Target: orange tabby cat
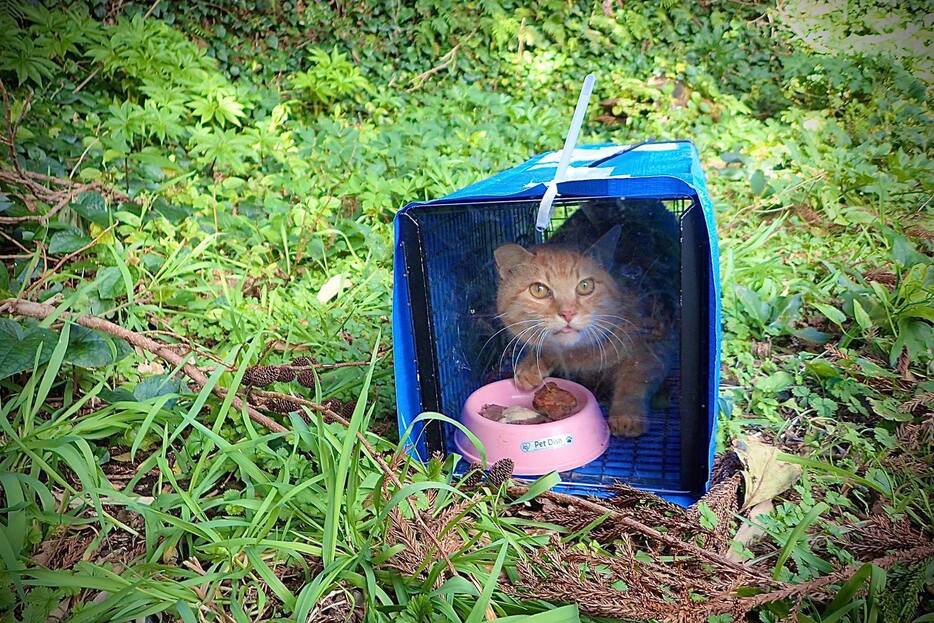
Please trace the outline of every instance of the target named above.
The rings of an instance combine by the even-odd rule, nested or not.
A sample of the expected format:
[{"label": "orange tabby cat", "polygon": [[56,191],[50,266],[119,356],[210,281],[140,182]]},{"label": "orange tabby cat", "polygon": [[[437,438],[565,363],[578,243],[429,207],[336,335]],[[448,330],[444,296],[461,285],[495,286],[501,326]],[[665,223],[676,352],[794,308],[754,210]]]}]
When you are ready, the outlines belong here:
[{"label": "orange tabby cat", "polygon": [[547,243],[528,250],[516,244],[503,245],[495,250],[494,255],[500,279],[497,295],[497,308],[499,316],[512,337],[510,344],[521,353],[513,375],[518,387],[529,390],[541,385],[545,376],[553,374],[573,376],[597,392],[602,388],[611,392],[608,422],[613,434],[632,437],[645,433],[650,399],[667,373],[675,344],[658,320],[643,310],[638,293],[624,290],[608,271],[619,236],[619,227],[615,227],[587,251],[581,252],[569,247]]}]

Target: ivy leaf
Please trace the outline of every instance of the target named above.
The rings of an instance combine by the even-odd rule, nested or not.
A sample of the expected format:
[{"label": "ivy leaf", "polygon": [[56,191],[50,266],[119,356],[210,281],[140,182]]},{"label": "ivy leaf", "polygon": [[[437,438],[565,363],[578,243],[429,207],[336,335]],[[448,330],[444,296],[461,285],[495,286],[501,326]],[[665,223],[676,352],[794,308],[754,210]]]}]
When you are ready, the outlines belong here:
[{"label": "ivy leaf", "polygon": [[763,379],[756,382],[756,388],[767,393],[777,393],[791,386],[794,382],[794,377],[789,373],[785,371],[778,371]]},{"label": "ivy leaf", "polygon": [[813,327],[803,327],[792,332],[792,335],[800,339],[817,344],[825,344],[830,340],[832,336]]},{"label": "ivy leaf", "polygon": [[51,237],[48,250],[50,254],[57,255],[71,253],[80,249],[91,242],[91,238],[75,230],[58,231]]},{"label": "ivy leaf", "polygon": [[735,291],[741,302],[744,310],[751,316],[762,324],[766,323],[770,318],[772,311],[771,305],[762,299],[757,292],[743,286],[736,286]]},{"label": "ivy leaf", "polygon": [[838,378],[841,376],[839,370],[834,365],[823,359],[818,358],[806,363],[807,370],[812,373],[821,378]]},{"label": "ivy leaf", "polygon": [[[143,402],[161,396],[169,394],[175,394],[180,395],[186,392],[186,388],[185,383],[177,379],[173,379],[169,374],[163,374],[145,378],[133,389],[133,398],[138,401]],[[165,405],[166,408],[170,408],[175,405],[178,399],[170,399]]]},{"label": "ivy leaf", "polygon": [[624,592],[629,590],[629,586],[622,580],[615,580],[611,585],[612,588],[618,591]]},{"label": "ivy leaf", "polygon": [[69,337],[69,344],[64,361],[80,367],[90,368],[107,366],[126,355],[127,350],[119,348],[115,342],[122,342],[122,340],[115,340],[100,332],[79,325],[72,328]]},{"label": "ivy leaf", "polygon": [[161,216],[171,223],[175,224],[189,217],[189,211],[174,204],[170,203],[161,197],[157,197],[153,202],[151,209],[147,213],[144,221],[148,221]]},{"label": "ivy leaf", "polygon": [[705,501],[699,502],[697,507],[699,512],[699,521],[702,527],[707,530],[714,530],[718,524],[719,519],[715,512],[714,512]]},{"label": "ivy leaf", "polygon": [[54,331],[38,327],[23,327],[14,320],[0,318],[0,343],[3,347],[0,351],[0,380],[22,371],[32,368],[37,350],[42,347],[39,363],[41,365],[47,362],[54,348],[58,341],[58,337]]},{"label": "ivy leaf", "polygon": [[96,281],[97,281],[97,289],[99,298],[103,300],[111,300],[117,297],[120,293],[120,288],[123,284],[120,270],[116,267],[106,267],[98,270]]},{"label": "ivy leaf", "polygon": [[890,351],[890,365],[895,366],[899,357],[904,349],[908,350],[908,355],[912,360],[916,360],[922,352],[929,352],[934,346],[934,327],[924,321],[907,317],[900,320],[898,324],[898,334]]},{"label": "ivy leaf", "polygon": [[95,192],[85,192],[80,195],[77,200],[71,204],[70,208],[88,221],[103,227],[110,225],[111,221],[111,214],[103,196],[99,193]]},{"label": "ivy leaf", "polygon": [[766,177],[761,169],[757,169],[750,178],[750,184],[752,191],[755,195],[761,195],[766,187]]},{"label": "ivy leaf", "polygon": [[854,299],[853,302],[853,308],[855,320],[862,330],[865,331],[872,327],[872,322],[868,314],[861,305],[858,300]]},{"label": "ivy leaf", "polygon": [[880,399],[868,398],[868,402],[872,405],[873,411],[884,419],[891,421],[902,422],[910,421],[914,418],[911,413],[900,410],[900,402],[892,398]]}]

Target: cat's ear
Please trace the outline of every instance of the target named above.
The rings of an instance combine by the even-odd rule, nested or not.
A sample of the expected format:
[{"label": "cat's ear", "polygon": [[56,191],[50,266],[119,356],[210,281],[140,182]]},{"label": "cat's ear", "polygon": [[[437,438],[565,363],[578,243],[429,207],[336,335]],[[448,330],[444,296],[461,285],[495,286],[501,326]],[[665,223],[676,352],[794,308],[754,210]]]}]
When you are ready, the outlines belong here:
[{"label": "cat's ear", "polygon": [[518,266],[524,263],[528,263],[534,257],[532,253],[517,244],[508,244],[498,247],[494,252],[494,257],[498,271],[501,276],[505,276]]},{"label": "cat's ear", "polygon": [[616,224],[602,236],[586,251],[586,255],[605,268],[610,269],[614,263],[615,254],[620,238],[622,229],[620,225]]}]

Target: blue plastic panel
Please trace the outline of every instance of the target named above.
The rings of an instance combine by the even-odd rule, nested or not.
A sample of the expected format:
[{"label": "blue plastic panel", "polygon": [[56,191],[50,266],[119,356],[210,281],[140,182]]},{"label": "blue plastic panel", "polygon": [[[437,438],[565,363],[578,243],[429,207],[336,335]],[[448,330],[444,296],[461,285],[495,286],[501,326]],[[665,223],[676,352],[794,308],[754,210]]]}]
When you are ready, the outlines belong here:
[{"label": "blue plastic panel", "polygon": [[[496,277],[491,263],[482,262],[478,253],[472,261],[458,260],[457,248],[463,244],[466,231],[487,251],[509,240],[528,245],[536,242],[532,226],[534,212],[526,207],[507,215],[501,210],[455,209],[431,227],[436,233],[423,232],[426,277],[430,284],[430,304],[436,322],[445,327],[469,327],[464,329],[436,332],[435,355],[446,362],[437,371],[443,405],[459,405],[474,388],[493,379],[476,377],[475,371],[487,367],[476,360],[477,340],[486,340],[497,327],[491,321],[487,330],[477,330],[490,308],[490,284]],[[709,246],[710,314],[708,364],[710,371],[705,403],[706,439],[695,440],[707,447],[708,465],[712,465],[716,419],[720,332],[720,293],[717,244],[714,216],[695,149],[688,141],[653,145],[624,153],[622,147],[605,145],[577,148],[571,171],[577,179],[559,184],[559,197],[613,197],[670,199],[692,197],[702,208]],[[493,199],[538,199],[554,173],[554,152],[537,156],[523,164],[436,201],[409,205],[397,214],[393,328],[400,432],[405,430],[422,408],[418,387],[418,363],[415,356],[414,333],[428,328],[413,325],[411,293],[402,256],[405,250],[400,233],[400,222],[404,219],[414,222],[423,212],[445,204],[484,202]],[[680,490],[681,431],[676,407],[652,414],[651,431],[637,440],[613,439],[609,451],[597,461],[564,476],[562,490],[577,494],[606,495],[616,477],[657,493],[675,502],[688,505],[698,494]],[[412,450],[424,460],[429,453],[423,438],[416,429]],[[470,300],[480,305],[461,305]]]}]

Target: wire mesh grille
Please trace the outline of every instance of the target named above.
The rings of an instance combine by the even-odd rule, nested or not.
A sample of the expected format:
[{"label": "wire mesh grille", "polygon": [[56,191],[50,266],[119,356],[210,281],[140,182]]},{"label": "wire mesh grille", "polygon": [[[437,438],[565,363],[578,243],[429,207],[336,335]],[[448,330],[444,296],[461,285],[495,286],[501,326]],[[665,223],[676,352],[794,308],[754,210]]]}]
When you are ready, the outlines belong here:
[{"label": "wire mesh grille", "polygon": [[[431,207],[414,211],[411,217],[416,221],[424,255],[425,279],[429,304],[428,321],[431,325],[440,393],[440,411],[458,419],[461,407],[471,392],[486,383],[511,376],[514,356],[507,350],[509,339],[496,320],[495,301],[497,276],[492,251],[502,244],[512,242],[528,247],[551,238],[583,206],[601,206],[617,199],[594,199],[556,202],[551,225],[543,235],[534,228],[538,201],[519,201]],[[561,474],[565,483],[587,489],[605,489],[619,480],[654,490],[678,491],[682,489],[679,387],[679,366],[674,364],[657,398],[663,403],[654,405],[649,417],[650,425],[647,434],[634,439],[612,437],[607,451],[598,459],[583,467]],[[664,201],[665,208],[679,218],[691,203],[685,200]],[[449,452],[454,451],[452,430],[445,435]],[[626,244],[625,231],[621,243]]]}]

